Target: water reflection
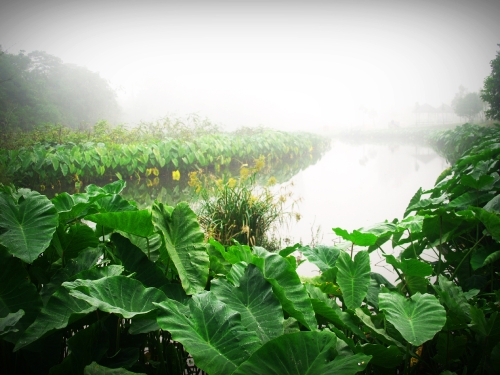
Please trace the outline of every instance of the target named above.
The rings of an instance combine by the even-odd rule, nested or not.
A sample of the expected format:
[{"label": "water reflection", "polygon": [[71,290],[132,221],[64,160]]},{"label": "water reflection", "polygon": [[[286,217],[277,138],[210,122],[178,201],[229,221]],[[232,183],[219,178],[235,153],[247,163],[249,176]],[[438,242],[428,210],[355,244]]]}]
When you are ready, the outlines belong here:
[{"label": "water reflection", "polygon": [[[294,193],[302,199],[298,208],[302,219],[291,228],[287,228],[287,235],[291,243],[300,242],[304,244],[319,243],[330,245],[339,240],[331,228],[340,227],[349,231],[387,220],[391,221],[395,218],[402,219],[405,210],[411,198],[420,187],[427,189],[433,187],[436,179],[448,166],[447,162],[430,148],[422,145],[393,145],[371,144],[367,145],[349,144],[336,141],[319,162],[300,172],[291,179],[294,183]],[[371,259],[375,264],[379,259]]]}]

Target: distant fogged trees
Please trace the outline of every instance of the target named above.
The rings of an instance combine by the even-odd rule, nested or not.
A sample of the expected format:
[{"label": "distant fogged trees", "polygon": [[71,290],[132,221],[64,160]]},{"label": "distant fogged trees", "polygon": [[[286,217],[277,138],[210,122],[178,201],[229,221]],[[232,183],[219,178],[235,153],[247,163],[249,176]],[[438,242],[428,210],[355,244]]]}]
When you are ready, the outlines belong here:
[{"label": "distant fogged trees", "polygon": [[458,116],[467,118],[468,122],[472,122],[483,110],[484,105],[478,92],[469,92],[461,85],[458,92],[452,101],[452,107],[454,111]]},{"label": "distant fogged trees", "polygon": [[23,51],[16,55],[2,51],[0,46],[0,128],[4,130],[13,130],[18,129],[29,130],[38,125],[46,123],[58,123],[75,128],[88,126],[101,119],[117,120],[119,113],[119,107],[116,100],[116,94],[105,80],[97,74],[85,68],[70,64],[64,64],[61,59],[40,51],[35,51],[26,55]]},{"label": "distant fogged trees", "polygon": [[[486,116],[491,119],[500,120],[500,51],[497,51],[496,58],[491,61],[490,63],[492,70],[491,74],[485,79],[483,88],[481,91],[481,97],[484,102],[488,103],[489,107],[485,112]],[[500,47],[500,43],[498,46]]]}]

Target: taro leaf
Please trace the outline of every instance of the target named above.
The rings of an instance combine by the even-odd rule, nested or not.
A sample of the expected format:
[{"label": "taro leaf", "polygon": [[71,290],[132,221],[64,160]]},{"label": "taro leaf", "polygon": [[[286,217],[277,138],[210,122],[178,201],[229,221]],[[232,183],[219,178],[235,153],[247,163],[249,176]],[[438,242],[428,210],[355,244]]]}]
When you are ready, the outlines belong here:
[{"label": "taro leaf", "polygon": [[222,254],[224,256],[225,260],[232,264],[236,263],[241,262],[251,263],[252,259],[252,255],[251,248],[246,245],[242,245],[238,243],[238,244],[227,247]]},{"label": "taro leaf", "polygon": [[401,264],[401,269],[406,276],[414,276],[423,277],[432,275],[433,270],[431,265],[427,263],[422,262],[416,259],[402,259]]},{"label": "taro leaf", "polygon": [[87,215],[85,219],[106,227],[122,231],[143,237],[150,237],[153,233],[153,226],[151,218],[151,213],[147,210],[140,210],[138,211],[133,211],[111,212],[97,214]]},{"label": "taro leaf", "polygon": [[500,195],[496,195],[496,196],[489,201],[489,202],[484,205],[483,209],[489,212],[493,213],[500,214]]},{"label": "taro leaf", "polygon": [[386,288],[392,291],[396,291],[398,289],[390,283],[385,277],[377,273],[370,272],[370,284],[368,288],[366,299],[367,303],[374,307],[378,310],[378,294],[383,291],[383,288]]},{"label": "taro leaf", "polygon": [[440,298],[449,309],[449,314],[457,318],[463,323],[469,323],[471,318],[470,313],[470,306],[464,293],[463,292],[461,287],[456,285],[451,281],[447,280],[445,276],[439,275],[438,280],[438,286],[434,286]]},{"label": "taro leaf", "polygon": [[383,342],[390,345],[394,344],[400,348],[406,351],[406,346],[394,338],[390,336],[386,330],[382,328],[377,328],[372,321],[370,316],[365,313],[361,308],[357,308],[355,311],[357,317],[361,320],[364,325],[370,329],[372,336]]},{"label": "taro leaf", "polygon": [[173,262],[178,273],[183,287],[187,294],[191,295],[204,290],[207,283],[209,271],[209,258],[204,241],[204,235],[200,228],[196,215],[185,202],[181,202],[173,209],[165,206],[161,203],[155,202],[152,207],[153,217],[153,222],[155,229],[161,233],[164,238],[169,257]]},{"label": "taro leaf", "polygon": [[475,306],[471,306],[470,313],[471,311],[471,318],[472,322],[471,329],[479,334],[483,338],[491,338],[491,336],[496,336],[500,335],[500,318],[498,318],[498,311],[496,311],[490,315],[489,319],[487,320],[482,309]]},{"label": "taro leaf", "polygon": [[88,247],[93,248],[98,246],[99,242],[95,235],[94,230],[86,225],[78,223],[67,228],[61,224],[56,231],[52,240],[52,244],[56,249],[60,257],[64,257],[65,260],[77,257],[80,252]]},{"label": "taro leaf", "polygon": [[395,326],[404,339],[414,346],[419,346],[425,342],[432,339],[439,330],[440,332],[446,321],[446,313],[444,308],[433,295],[416,293],[409,300],[397,293],[381,293],[379,296],[379,308],[385,312],[386,319]]},{"label": "taro leaf", "polygon": [[123,212],[137,211],[137,206],[136,208],[135,202],[131,202],[126,200],[122,196],[114,194],[115,195],[111,195],[105,196],[96,201],[96,204],[100,213]]},{"label": "taro leaf", "polygon": [[54,206],[46,196],[42,195],[37,192],[26,189],[20,189],[19,193],[11,195],[0,191],[0,244],[5,246],[11,254],[30,264],[48,247],[58,224],[58,215]]},{"label": "taro leaf", "polygon": [[290,265],[286,259],[275,253],[271,253],[264,249],[259,247],[254,247],[254,257],[253,262],[260,270],[263,274],[265,279],[273,285],[273,292],[278,298],[284,310],[291,316],[295,318],[308,329],[313,330],[317,330],[317,323],[312,305],[304,286],[294,268]]},{"label": "taro leaf", "polygon": [[75,203],[72,196],[66,192],[63,192],[51,199],[51,201],[55,207],[61,218],[63,213],[70,212],[75,204]]},{"label": "taro leaf", "polygon": [[193,357],[197,367],[210,374],[230,374],[260,346],[260,341],[256,333],[245,330],[240,320],[240,314],[230,309],[211,292],[203,292],[194,295],[189,303],[189,311],[185,311],[186,307],[178,302],[171,300],[166,300],[160,303],[153,303],[159,308],[157,320],[159,325],[162,329],[170,332],[173,340],[180,342]]},{"label": "taro leaf", "polygon": [[217,298],[224,303],[231,309],[241,314],[241,324],[249,331],[255,332],[258,336],[262,344],[278,336],[283,334],[283,311],[278,299],[273,293],[271,284],[265,280],[260,270],[255,266],[250,264],[239,281],[239,287],[235,287],[229,282],[223,279],[216,279],[212,281],[210,290],[214,293]]},{"label": "taro leaf", "polygon": [[448,205],[448,207],[453,208],[467,208],[470,206],[482,206],[483,203],[487,202],[491,199],[492,195],[488,192],[478,192],[472,191],[474,192],[467,192],[456,198],[451,201]]},{"label": "taro leaf", "polygon": [[498,242],[500,242],[500,217],[493,213],[487,211],[481,208],[475,207],[471,209],[475,212],[479,219],[485,226],[490,235]]},{"label": "taro leaf", "polygon": [[472,188],[478,190],[479,190],[489,185],[494,181],[494,177],[490,175],[475,175],[473,174],[475,173],[467,175],[463,175],[461,179],[461,184]]},{"label": "taro leaf", "polygon": [[397,222],[397,227],[401,229],[408,229],[413,233],[420,232],[422,229],[423,222],[424,218],[424,216],[414,215],[416,216],[410,216],[406,218],[398,223]]},{"label": "taro leaf", "polygon": [[24,315],[24,310],[20,309],[20,310],[14,313],[9,313],[6,317],[0,318],[0,337],[10,332],[17,332],[18,330],[15,326],[18,322]]},{"label": "taro leaf", "polygon": [[422,294],[426,292],[429,282],[425,277],[419,276],[405,276],[405,281],[403,285],[407,288],[410,294],[413,295],[417,293],[421,293]]},{"label": "taro leaf", "polygon": [[157,233],[145,238],[121,231],[118,231],[122,236],[128,238],[132,244],[136,246],[142,250],[148,257],[152,262],[156,262],[160,256],[160,249],[163,245],[161,236]]},{"label": "taro leaf", "polygon": [[348,312],[342,311],[334,299],[331,299],[317,287],[310,284],[305,284],[306,288],[310,296],[313,307],[316,314],[325,318],[338,328],[341,329],[347,328],[359,337],[364,339],[365,337],[364,333],[359,329],[359,325]]},{"label": "taro leaf", "polygon": [[35,285],[30,282],[28,274],[21,260],[10,255],[4,248],[0,247],[0,318],[5,318],[10,314],[19,313],[20,309],[24,311],[24,315],[17,322],[14,327],[10,328],[11,333],[3,335],[3,338],[8,341],[12,341],[33,322],[42,305],[41,299],[37,292]]},{"label": "taro leaf", "polygon": [[374,245],[378,237],[372,233],[365,233],[360,230],[355,230],[351,233],[349,233],[345,230],[337,227],[332,229],[337,235],[342,237],[345,241],[351,241],[354,245],[361,246],[369,246]]},{"label": "taro leaf", "polygon": [[98,364],[95,361],[90,364],[84,368],[83,375],[147,375],[144,373],[138,373],[129,371],[123,368],[109,368],[102,366]]},{"label": "taro leaf", "polygon": [[146,288],[138,281],[121,275],[104,278],[97,280],[83,280],[79,279],[73,282],[66,282],[62,285],[68,289],[71,296],[85,301],[96,308],[102,311],[118,314],[127,319],[139,315],[147,313],[155,309],[152,302],[159,302],[166,299],[165,294],[156,288]]},{"label": "taro leaf", "polygon": [[323,272],[325,272],[329,269],[335,266],[336,261],[339,255],[340,251],[338,248],[329,246],[319,245],[311,249],[308,245],[297,250],[301,251],[308,260],[310,262],[314,264]]},{"label": "taro leaf", "polygon": [[377,344],[365,344],[361,346],[361,349],[364,354],[372,356],[370,363],[371,364],[385,368],[395,368],[402,362],[403,358],[403,352],[396,346],[391,345],[387,347],[383,345]]},{"label": "taro leaf", "polygon": [[423,233],[431,243],[435,243],[437,245],[446,242],[449,236],[466,220],[452,212],[448,213],[443,213],[439,215],[431,216],[427,216],[424,220],[422,230]]},{"label": "taro leaf", "polygon": [[130,242],[130,240],[117,233],[113,233],[110,240],[116,245],[116,255],[121,261],[126,270],[132,272],[136,272],[135,279],[140,280],[145,287],[161,287],[167,281],[162,271],[155,263],[151,262],[141,250]]},{"label": "taro leaf", "polygon": [[30,326],[26,330],[17,342],[14,351],[16,351],[32,343],[41,338],[49,332],[59,329],[64,328],[69,324],[83,317],[87,314],[97,309],[86,302],[72,297],[65,288],[61,286],[48,301],[47,304],[36,318],[35,322]]},{"label": "taro leaf", "polygon": [[279,255],[283,257],[286,257],[294,252],[298,250],[301,251],[300,247],[301,248],[302,247],[300,243],[297,243],[292,246],[289,246],[279,251]]},{"label": "taro leaf", "polygon": [[370,260],[368,252],[364,251],[360,251],[355,256],[353,262],[347,252],[341,252],[336,264],[338,269],[337,278],[337,282],[342,292],[344,302],[348,309],[354,309],[360,306],[366,296],[370,282]]},{"label": "taro leaf", "polygon": [[405,213],[405,217],[409,212],[415,211],[419,212],[417,211],[424,209],[431,209],[441,207],[442,205],[448,198],[447,194],[444,194],[439,197],[435,198],[429,198],[421,199],[417,202],[415,204],[409,205]]},{"label": "taro leaf", "polygon": [[245,362],[235,371],[233,375],[260,375],[264,374],[295,375],[309,374],[336,375],[351,375],[364,370],[371,358],[361,353],[350,355],[340,355],[336,349],[338,339],[334,333],[327,331],[305,332],[305,331],[280,336],[262,346]]},{"label": "taro leaf", "polygon": [[423,191],[421,187],[420,187],[410,200],[410,201],[404,213],[403,217],[405,217],[412,211],[414,211],[415,210],[411,208],[415,205],[420,201],[423,194]]},{"label": "taro leaf", "polygon": [[[49,281],[44,284],[40,294],[45,305],[47,301],[63,282],[75,280],[77,278],[70,279],[75,275],[83,271],[92,269],[97,270],[96,268],[93,268],[97,263],[102,255],[102,248],[87,248],[79,253],[77,257],[73,259],[69,259],[66,263],[65,267],[61,268],[51,277]],[[111,276],[106,272],[109,271],[109,267],[103,267],[98,269],[103,271],[101,278],[102,277]],[[93,280],[101,277],[92,277]],[[88,277],[78,277],[83,279]],[[124,268],[120,266],[112,266],[115,267],[119,267]]]},{"label": "taro leaf", "polygon": [[239,287],[240,280],[244,273],[247,267],[248,266],[246,262],[237,262],[239,263],[232,264],[231,268],[226,277],[231,283],[237,287]]},{"label": "taro leaf", "polygon": [[123,189],[125,188],[126,184],[127,183],[123,180],[118,180],[113,182],[102,187],[92,184],[90,184],[85,187],[85,191],[90,195],[96,195],[104,193],[105,194],[120,194]]}]

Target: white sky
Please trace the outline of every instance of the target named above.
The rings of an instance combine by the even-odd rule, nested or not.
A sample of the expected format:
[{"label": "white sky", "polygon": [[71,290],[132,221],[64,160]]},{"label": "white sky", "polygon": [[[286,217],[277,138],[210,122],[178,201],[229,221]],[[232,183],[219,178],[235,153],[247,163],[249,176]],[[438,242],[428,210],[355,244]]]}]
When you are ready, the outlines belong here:
[{"label": "white sky", "polygon": [[475,92],[491,71],[489,64],[500,47],[500,0],[329,1],[208,1],[143,1],[4,0],[0,6],[0,44],[10,52],[41,50],[98,72],[119,90],[119,98],[132,123],[140,118],[148,120],[172,113],[182,115],[195,112],[227,127],[263,125],[294,130],[358,125],[364,116],[361,108],[376,112],[379,124],[389,118],[398,118],[398,114],[413,107],[416,102],[436,105],[450,103],[460,84]]}]

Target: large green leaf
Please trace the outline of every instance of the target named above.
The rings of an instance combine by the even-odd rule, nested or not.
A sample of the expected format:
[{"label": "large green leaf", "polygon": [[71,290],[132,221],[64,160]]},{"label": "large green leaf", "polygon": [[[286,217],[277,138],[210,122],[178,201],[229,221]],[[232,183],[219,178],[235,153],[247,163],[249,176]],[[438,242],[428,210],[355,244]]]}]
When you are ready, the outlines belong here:
[{"label": "large green leaf", "polygon": [[33,322],[42,305],[41,299],[37,292],[35,285],[29,281],[29,276],[21,260],[17,258],[12,257],[5,249],[0,246],[0,318],[5,318],[11,314],[19,313],[20,310],[24,310],[23,316],[18,319],[15,325],[8,330],[12,333],[4,335],[10,337],[7,341],[12,341]]},{"label": "large green leaf", "polygon": [[341,250],[337,248],[323,245],[318,245],[318,246],[311,248],[307,246],[297,249],[302,252],[308,261],[316,265],[322,272],[326,272],[330,268],[334,267]]},{"label": "large green leaf", "polygon": [[379,308],[384,311],[387,319],[400,332],[404,339],[414,346],[419,346],[425,342],[433,338],[436,333],[441,330],[446,321],[446,311],[436,298],[433,295],[416,293],[409,300],[397,293],[379,293]]},{"label": "large green leaf", "polygon": [[131,318],[138,315],[147,313],[155,309],[152,303],[162,301],[167,298],[164,293],[155,288],[146,288],[138,281],[121,275],[104,278],[97,280],[84,280],[78,279],[73,282],[66,282],[62,285],[68,289],[71,296],[83,300],[102,311],[119,314],[125,318]]},{"label": "large green leaf", "polygon": [[443,275],[439,275],[438,280],[438,285],[434,287],[438,294],[441,300],[449,308],[449,315],[454,317],[456,319],[465,324],[470,322],[471,317],[470,312],[471,305],[468,303],[467,299],[460,286],[455,285],[452,281],[447,280]]},{"label": "large green leaf", "polygon": [[361,246],[370,246],[374,244],[377,240],[377,235],[373,233],[367,232],[368,233],[362,232],[362,229],[358,230],[354,230],[351,234],[348,231],[338,227],[332,228],[336,235],[340,236],[347,241],[351,241],[354,245]]},{"label": "large green leaf", "polygon": [[52,240],[52,244],[60,256],[66,260],[68,259],[77,257],[81,251],[89,247],[97,247],[99,242],[93,229],[86,225],[77,223],[68,227],[60,225],[57,229]]},{"label": "large green leaf", "polygon": [[365,335],[363,331],[359,329],[359,325],[358,323],[349,312],[345,312],[341,310],[335,299],[331,299],[317,287],[310,284],[305,284],[306,288],[310,296],[313,307],[316,314],[324,318],[334,324],[337,328],[342,329],[348,328],[350,330],[360,338],[365,338]]},{"label": "large green leaf", "polygon": [[498,242],[500,242],[500,218],[497,214],[489,212],[481,208],[475,207],[474,206],[473,211],[475,212],[479,219],[485,226],[490,235]]},{"label": "large green leaf", "polygon": [[181,202],[173,209],[165,206],[161,203],[155,202],[152,207],[154,228],[161,233],[165,241],[168,256],[173,262],[181,279],[182,285],[187,294],[191,295],[203,291],[207,283],[209,270],[209,258],[204,241],[204,235],[200,228],[196,215],[185,202]]},{"label": "large green leaf", "polygon": [[116,255],[121,261],[126,270],[132,272],[136,273],[135,278],[143,283],[143,285],[147,287],[155,287],[159,288],[165,284],[166,280],[165,276],[161,269],[154,263],[150,261],[144,253],[136,246],[131,243],[129,239],[124,237],[117,233],[113,233],[110,240],[116,245]]},{"label": "large green leaf", "polygon": [[355,310],[356,315],[367,328],[371,331],[371,335],[383,342],[389,345],[394,344],[404,350],[405,350],[405,346],[400,342],[389,335],[387,331],[383,328],[377,328],[373,322],[371,316],[366,314],[360,307]]},{"label": "large green leaf", "polygon": [[365,344],[361,346],[361,348],[363,353],[372,356],[370,363],[371,364],[385,368],[393,368],[397,366],[402,362],[403,358],[403,351],[396,346],[391,345],[387,347],[385,345],[377,344]]},{"label": "large green leaf", "polygon": [[291,375],[314,374],[351,375],[364,370],[371,358],[361,353],[353,355],[340,354],[337,349],[338,339],[334,333],[327,331],[317,331],[315,332],[297,332],[278,337],[262,346],[245,362],[235,371],[233,375]]},{"label": "large green leaf", "polygon": [[317,323],[312,305],[304,286],[294,268],[286,259],[275,253],[271,253],[264,249],[259,247],[254,247],[254,255],[253,262],[260,270],[267,281],[271,283],[274,293],[278,298],[285,311],[310,330],[317,330]]},{"label": "large green leaf", "polygon": [[159,309],[157,321],[161,328],[170,332],[173,340],[180,342],[193,357],[197,367],[211,374],[230,374],[260,346],[260,340],[254,332],[247,331],[241,323],[240,314],[228,308],[225,304],[218,300],[212,292],[203,292],[193,296],[189,303],[189,308],[186,312],[186,307],[177,301],[167,300],[155,304]]},{"label": "large green leaf", "polygon": [[147,237],[153,235],[153,227],[151,219],[151,213],[147,210],[141,210],[137,211],[108,212],[104,213],[87,215],[85,219],[109,228],[122,231],[143,237]]},{"label": "large green leaf", "polygon": [[24,315],[24,310],[20,310],[14,313],[9,313],[6,317],[0,318],[0,336],[2,336],[10,332],[17,332],[18,330],[15,326],[18,322]]},{"label": "large green leaf", "polygon": [[30,264],[48,247],[58,224],[58,214],[53,204],[45,196],[41,195],[37,192],[26,189],[19,189],[18,193],[9,194],[0,191],[0,244],[5,246],[11,254]]},{"label": "large green leaf", "polygon": [[70,296],[68,291],[64,287],[60,287],[48,301],[47,304],[36,318],[35,322],[30,326],[26,330],[17,342],[14,351],[16,351],[32,343],[41,338],[51,331],[64,328],[69,324],[83,317],[88,313],[97,309],[84,301]]},{"label": "large green leaf", "polygon": [[283,334],[283,311],[278,299],[273,293],[271,284],[265,280],[260,270],[255,266],[250,264],[246,269],[239,281],[239,286],[236,287],[226,280],[222,279],[216,279],[212,281],[210,290],[223,302],[231,309],[240,313],[242,325],[249,331],[255,332],[263,343]]},{"label": "large green leaf", "polygon": [[349,309],[355,309],[360,306],[367,294],[369,283],[370,285],[370,258],[368,252],[364,251],[360,251],[354,256],[354,261],[350,258],[349,254],[345,252],[341,252],[336,265],[338,269],[337,278],[337,282],[342,292],[344,302]]}]

